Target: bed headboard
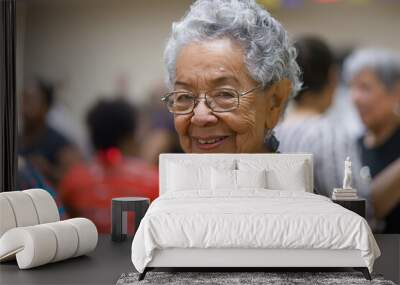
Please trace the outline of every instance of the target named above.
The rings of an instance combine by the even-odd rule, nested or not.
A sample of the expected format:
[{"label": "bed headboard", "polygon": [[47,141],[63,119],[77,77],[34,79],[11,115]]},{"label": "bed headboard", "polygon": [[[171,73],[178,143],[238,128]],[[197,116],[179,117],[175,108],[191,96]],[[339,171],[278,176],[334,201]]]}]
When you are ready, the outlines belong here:
[{"label": "bed headboard", "polygon": [[264,161],[270,165],[279,165],[285,162],[286,166],[285,170],[287,170],[289,165],[289,172],[290,170],[290,166],[293,165],[304,162],[305,170],[306,191],[312,193],[314,188],[313,181],[313,161],[312,154],[160,154],[159,159],[159,194],[161,195],[167,191],[166,182],[167,184],[167,166],[169,162],[187,163],[195,165],[202,165],[206,164],[211,166],[220,163],[230,163],[236,167],[242,163],[248,163]]}]

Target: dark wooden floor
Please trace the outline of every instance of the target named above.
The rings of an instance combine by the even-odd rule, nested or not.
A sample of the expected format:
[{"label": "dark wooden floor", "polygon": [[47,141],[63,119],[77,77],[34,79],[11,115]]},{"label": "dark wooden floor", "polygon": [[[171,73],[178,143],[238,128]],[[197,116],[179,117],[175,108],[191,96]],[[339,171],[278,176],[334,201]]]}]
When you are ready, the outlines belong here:
[{"label": "dark wooden floor", "polygon": [[[95,251],[88,255],[56,263],[46,265],[36,268],[28,270],[19,270],[17,266],[16,262],[11,262],[0,264],[0,285],[13,284],[115,284],[122,273],[135,271],[130,258],[131,239],[118,243],[112,242],[109,235],[103,235],[99,237],[99,244]],[[374,273],[379,273],[384,275],[385,279],[391,280],[396,283],[400,283],[400,235],[376,235],[376,239],[382,252],[382,256],[376,262],[374,268]],[[349,270],[353,270],[348,268],[326,269],[322,269],[322,271]],[[299,268],[297,269],[290,269],[290,271],[303,270]],[[306,268],[307,271],[318,270]]]},{"label": "dark wooden floor", "polygon": [[390,234],[386,235],[374,235],[381,251],[381,257],[376,260],[374,266],[374,273],[378,273],[382,274],[386,279],[391,280],[397,284],[400,284],[400,234]]}]

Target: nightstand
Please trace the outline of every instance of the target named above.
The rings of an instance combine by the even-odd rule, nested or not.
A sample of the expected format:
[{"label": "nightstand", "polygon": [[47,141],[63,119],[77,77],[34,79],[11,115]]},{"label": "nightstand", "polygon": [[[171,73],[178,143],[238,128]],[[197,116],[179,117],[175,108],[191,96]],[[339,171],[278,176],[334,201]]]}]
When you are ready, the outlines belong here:
[{"label": "nightstand", "polygon": [[150,202],[149,198],[141,197],[122,197],[120,198],[113,198],[111,203],[112,209],[112,232],[111,236],[113,241],[122,241],[126,239],[127,235],[127,212],[130,211],[135,212],[135,229],[137,229],[149,206]]},{"label": "nightstand", "polygon": [[343,207],[356,213],[362,217],[365,218],[366,216],[366,200],[364,199],[344,200],[336,200],[332,199],[333,202],[342,206]]}]

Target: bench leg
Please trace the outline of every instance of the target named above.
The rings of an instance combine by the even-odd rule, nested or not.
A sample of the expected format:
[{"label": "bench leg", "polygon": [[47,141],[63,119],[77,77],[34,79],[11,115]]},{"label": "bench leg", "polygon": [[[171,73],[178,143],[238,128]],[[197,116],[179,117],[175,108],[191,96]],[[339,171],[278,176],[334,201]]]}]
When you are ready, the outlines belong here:
[{"label": "bench leg", "polygon": [[367,267],[357,267],[353,269],[356,269],[354,270],[360,271],[362,272],[366,280],[372,280],[371,276]]},{"label": "bench leg", "polygon": [[149,271],[147,267],[146,267],[143,272],[139,274],[138,281],[140,281],[144,279],[147,272]]}]

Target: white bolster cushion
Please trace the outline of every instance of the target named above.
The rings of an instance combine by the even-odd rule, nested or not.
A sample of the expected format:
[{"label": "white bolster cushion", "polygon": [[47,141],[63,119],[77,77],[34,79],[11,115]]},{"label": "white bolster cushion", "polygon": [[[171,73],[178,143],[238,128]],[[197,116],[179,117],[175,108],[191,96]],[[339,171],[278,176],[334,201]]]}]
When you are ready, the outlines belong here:
[{"label": "white bolster cushion", "polygon": [[20,227],[9,230],[0,238],[0,261],[4,261],[16,257],[18,265],[20,269],[26,269],[36,267],[44,264],[82,255],[94,250],[97,244],[98,238],[97,230],[95,226],[90,220],[83,218],[77,218],[68,220],[57,222],[26,227]]},{"label": "white bolster cushion", "polygon": [[73,226],[76,230],[78,234],[78,247],[74,256],[74,257],[82,255],[94,250],[97,245],[98,239],[98,233],[95,224],[91,221],[85,218],[73,218],[65,221]]},{"label": "white bolster cushion", "polygon": [[52,196],[46,191],[42,189],[28,189],[21,192],[28,194],[32,200],[36,209],[36,211],[39,220],[39,224],[55,222],[60,220],[58,211],[57,206]]},{"label": "white bolster cushion", "polygon": [[21,191],[14,191],[10,192],[2,192],[1,195],[9,201],[15,217],[17,227],[21,227],[28,226],[37,225],[39,222],[35,207],[32,200],[29,195]]},{"label": "white bolster cushion", "polygon": [[62,260],[67,259],[75,255],[78,248],[78,241],[79,239],[78,234],[75,229],[72,229],[70,224],[65,222],[56,222],[52,223],[45,224],[42,226],[49,228],[54,234],[56,238],[57,245],[56,252],[51,262],[56,262]]},{"label": "white bolster cushion", "polygon": [[4,192],[0,193],[0,237],[8,230],[15,227],[21,227],[59,221],[60,217],[58,211],[57,206],[53,198],[47,191],[40,189],[28,189],[30,190]]},{"label": "white bolster cushion", "polygon": [[56,252],[57,244],[54,233],[48,228],[40,225],[14,228],[5,233],[0,240],[0,261],[14,259],[15,255],[20,269],[26,269],[42,265],[51,262]]},{"label": "white bolster cushion", "polygon": [[0,237],[6,232],[10,229],[14,228],[17,226],[13,210],[8,199],[0,195]]}]

